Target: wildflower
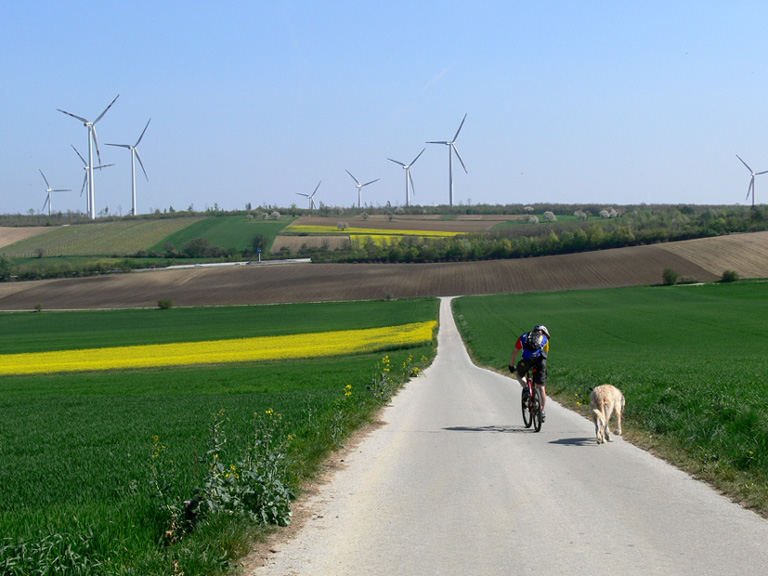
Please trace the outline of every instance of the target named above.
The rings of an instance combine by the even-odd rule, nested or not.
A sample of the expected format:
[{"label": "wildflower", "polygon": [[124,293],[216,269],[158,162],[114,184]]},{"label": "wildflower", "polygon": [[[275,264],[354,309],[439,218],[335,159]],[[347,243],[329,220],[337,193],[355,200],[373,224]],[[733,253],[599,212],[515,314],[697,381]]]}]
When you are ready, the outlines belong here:
[{"label": "wildflower", "polygon": [[348,385],[345,386],[345,397],[350,397],[352,394],[352,386],[348,384]]}]

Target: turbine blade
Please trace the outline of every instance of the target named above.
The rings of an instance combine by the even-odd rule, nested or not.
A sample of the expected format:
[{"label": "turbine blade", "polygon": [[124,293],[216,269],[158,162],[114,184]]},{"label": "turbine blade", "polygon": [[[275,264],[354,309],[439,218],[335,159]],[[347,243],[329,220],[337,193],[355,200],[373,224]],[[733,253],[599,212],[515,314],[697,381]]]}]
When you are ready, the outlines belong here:
[{"label": "turbine blade", "polygon": [[50,185],[46,177],[40,168],[39,171],[41,174],[46,184],[47,188],[50,188]]},{"label": "turbine blade", "polygon": [[366,186],[375,182],[381,179],[379,178],[370,181],[360,186],[362,187]]},{"label": "turbine blade", "polygon": [[756,175],[760,175],[768,173],[768,170],[764,170],[766,171],[761,171],[754,174]]},{"label": "turbine blade", "polygon": [[86,161],[76,148],[75,149],[74,145],[71,145],[71,146],[83,163],[85,167],[87,167],[87,163]]},{"label": "turbine blade", "polygon": [[71,189],[53,189],[52,192],[58,192],[71,191]]},{"label": "turbine blade", "polygon": [[319,181],[313,192],[311,196],[315,196],[314,195],[317,191],[321,183],[321,181]]},{"label": "turbine blade", "polygon": [[750,195],[751,192],[752,194],[754,187],[754,175],[753,175],[750,180],[749,187],[748,185],[748,190],[746,195],[746,199],[748,199]]},{"label": "turbine blade", "polygon": [[109,163],[111,164],[105,164],[99,165],[94,167],[94,171],[96,169],[102,170],[101,169],[108,167],[114,166],[115,164],[113,163]]},{"label": "turbine blade", "polygon": [[116,147],[121,147],[129,149],[133,148],[130,145],[122,144],[107,143],[104,145]]},{"label": "turbine blade", "polygon": [[408,176],[410,183],[411,189],[411,193],[414,197],[415,195],[415,190],[412,176],[409,170],[408,172]]},{"label": "turbine blade", "polygon": [[148,183],[148,176],[140,156],[137,149],[136,151],[135,147],[132,151],[136,156],[139,162],[141,168],[144,174],[147,181]]},{"label": "turbine blade", "polygon": [[461,164],[464,169],[465,173],[469,173],[468,172],[455,144],[451,144],[452,149],[455,153]]},{"label": "turbine blade", "polygon": [[83,192],[85,189],[87,181],[88,175],[87,171],[86,171],[84,176],[83,183],[81,189],[80,196],[82,197]]},{"label": "turbine blade", "polygon": [[144,128],[144,129],[140,135],[134,146],[135,147],[137,147],[144,135],[148,127],[150,122],[151,122],[151,118],[150,118]]},{"label": "turbine blade", "polygon": [[427,141],[426,143],[435,144],[439,144],[448,145],[451,143],[447,141]]},{"label": "turbine blade", "polygon": [[297,193],[297,195],[301,195],[308,198],[311,195],[304,193]]},{"label": "turbine blade", "polygon": [[47,196],[41,209],[41,212],[45,210],[46,205],[48,205],[50,201],[50,192]]},{"label": "turbine blade", "polygon": [[405,164],[397,160],[391,159],[393,158],[388,158],[388,160],[392,161],[392,162],[397,164],[405,168],[406,166]]},{"label": "turbine blade", "polygon": [[345,169],[345,170],[349,175],[355,182],[359,187],[360,185],[360,183],[349,171]]},{"label": "turbine blade", "polygon": [[100,163],[101,163],[100,152],[97,135],[95,128],[96,127],[92,125],[90,129],[93,135],[93,139],[97,155],[98,161]]},{"label": "turbine blade", "polygon": [[455,142],[462,128],[467,116],[466,112],[461,122],[459,127],[456,132],[452,141]]},{"label": "turbine blade", "polygon": [[119,94],[110,102],[110,103],[98,117],[94,120],[93,124],[97,123],[106,113],[118,98]]},{"label": "turbine blade", "polygon": [[82,117],[78,116],[66,111],[61,109],[56,109],[59,111],[76,119],[77,119],[86,124],[88,123],[88,120]]},{"label": "turbine blade", "polygon": [[422,148],[421,152],[411,161],[410,166],[412,166],[418,159],[423,153],[425,150],[425,148]]},{"label": "turbine blade", "polygon": [[752,170],[746,162],[737,154],[736,155],[737,157],[751,173],[752,171]]}]

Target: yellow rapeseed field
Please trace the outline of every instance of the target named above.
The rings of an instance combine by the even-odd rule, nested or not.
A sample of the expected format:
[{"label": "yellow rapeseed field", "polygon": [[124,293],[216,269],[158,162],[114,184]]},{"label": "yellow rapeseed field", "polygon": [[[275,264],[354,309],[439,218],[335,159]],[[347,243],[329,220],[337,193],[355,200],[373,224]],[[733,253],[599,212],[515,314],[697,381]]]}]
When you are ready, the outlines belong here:
[{"label": "yellow rapeseed field", "polygon": [[283,233],[296,234],[319,234],[323,235],[344,234],[359,234],[369,236],[375,235],[394,236],[445,237],[451,237],[462,233],[461,232],[447,231],[423,230],[378,229],[372,228],[352,227],[340,228],[336,226],[308,225],[290,225],[285,228]]},{"label": "yellow rapeseed field", "polygon": [[433,320],[388,327],[275,336],[207,341],[113,347],[0,355],[0,375],[120,369],[286,359],[341,355],[371,352],[396,347],[407,347],[431,341],[437,322]]}]

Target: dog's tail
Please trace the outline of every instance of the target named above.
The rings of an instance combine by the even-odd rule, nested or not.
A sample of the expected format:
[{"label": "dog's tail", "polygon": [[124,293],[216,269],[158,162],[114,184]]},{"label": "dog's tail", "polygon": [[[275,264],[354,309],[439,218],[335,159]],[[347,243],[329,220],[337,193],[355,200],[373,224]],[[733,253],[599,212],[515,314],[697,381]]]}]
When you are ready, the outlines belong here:
[{"label": "dog's tail", "polygon": [[593,409],[593,417],[596,423],[601,427],[605,425],[605,417],[604,410],[600,409]]}]

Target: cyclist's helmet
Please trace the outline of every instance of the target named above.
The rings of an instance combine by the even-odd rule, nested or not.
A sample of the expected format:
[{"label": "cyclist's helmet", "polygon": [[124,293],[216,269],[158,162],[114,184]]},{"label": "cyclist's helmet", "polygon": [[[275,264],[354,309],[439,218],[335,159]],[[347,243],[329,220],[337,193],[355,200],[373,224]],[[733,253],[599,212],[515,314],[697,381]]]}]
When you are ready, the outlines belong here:
[{"label": "cyclist's helmet", "polygon": [[540,331],[548,338],[546,339],[550,339],[550,334],[546,326],[544,325],[537,325],[534,327],[534,331]]}]

